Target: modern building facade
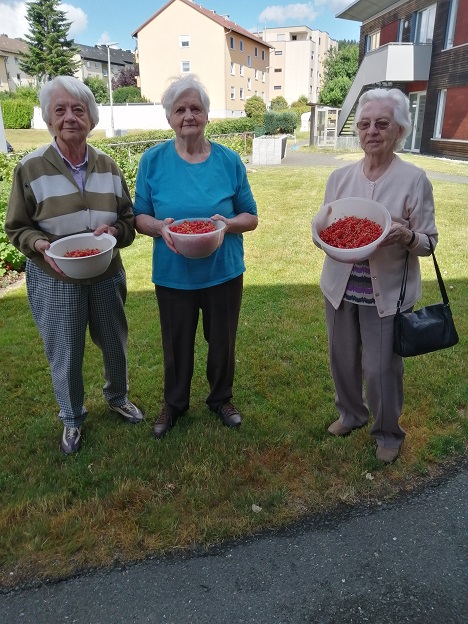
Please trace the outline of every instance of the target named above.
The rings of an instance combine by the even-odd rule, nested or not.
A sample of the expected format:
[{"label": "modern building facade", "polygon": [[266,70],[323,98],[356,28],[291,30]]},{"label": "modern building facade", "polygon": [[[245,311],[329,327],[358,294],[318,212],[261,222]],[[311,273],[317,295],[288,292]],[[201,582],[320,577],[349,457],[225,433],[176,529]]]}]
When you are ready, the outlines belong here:
[{"label": "modern building facade", "polygon": [[323,63],[329,49],[338,49],[338,42],[330,38],[327,32],[313,30],[306,26],[293,26],[277,28],[266,28],[256,34],[274,48],[270,55],[270,64],[269,101],[278,96],[283,96],[289,105],[296,101],[302,96],[306,96],[307,100],[311,102],[317,102],[323,75]]},{"label": "modern building facade", "polygon": [[170,0],[131,35],[138,40],[138,57],[141,94],[151,102],[160,102],[163,93],[173,77],[191,73],[196,74],[207,90],[211,101],[211,116],[220,118],[242,116],[246,100],[256,94],[268,104],[269,88],[270,45],[230,20],[228,16],[222,16],[188,0]]},{"label": "modern building facade", "polygon": [[397,87],[407,94],[410,100],[413,125],[413,131],[406,141],[405,150],[429,155],[468,159],[468,0],[411,0],[396,2],[392,0],[358,0],[340,13],[336,17],[361,22],[359,69],[341,110],[337,130],[343,134],[347,122],[352,116],[358,99],[362,92],[373,87]]}]

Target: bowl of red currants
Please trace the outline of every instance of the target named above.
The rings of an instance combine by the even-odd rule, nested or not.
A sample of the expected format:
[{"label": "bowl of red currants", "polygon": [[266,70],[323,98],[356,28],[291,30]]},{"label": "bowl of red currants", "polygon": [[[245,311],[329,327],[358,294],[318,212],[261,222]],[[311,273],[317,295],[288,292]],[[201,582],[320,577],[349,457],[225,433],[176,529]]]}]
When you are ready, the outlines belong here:
[{"label": "bowl of red currants", "polygon": [[222,233],[225,227],[225,223],[221,220],[213,220],[209,218],[188,218],[177,220],[170,224],[166,224],[164,227],[171,236],[174,246],[180,255],[192,259],[199,259],[209,257],[220,245]]},{"label": "bowl of red currants", "polygon": [[361,262],[370,258],[387,235],[391,226],[391,217],[385,206],[373,200],[355,197],[337,199],[323,205],[312,221],[312,234],[313,242],[331,258],[340,262],[349,263]]},{"label": "bowl of red currants", "polygon": [[92,232],[72,235],[59,239],[51,244],[49,249],[45,252],[49,257],[53,259],[58,266],[68,277],[76,279],[89,279],[97,276],[105,272],[109,266],[113,256],[113,252],[116,242],[116,238],[106,233],[96,236]]}]

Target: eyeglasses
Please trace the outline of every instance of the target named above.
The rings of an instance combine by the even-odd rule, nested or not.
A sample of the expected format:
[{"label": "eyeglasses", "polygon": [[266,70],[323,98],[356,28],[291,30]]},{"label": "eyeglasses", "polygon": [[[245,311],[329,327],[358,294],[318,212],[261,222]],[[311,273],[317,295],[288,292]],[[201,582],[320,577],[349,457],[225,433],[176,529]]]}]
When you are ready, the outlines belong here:
[{"label": "eyeglasses", "polygon": [[[380,130],[386,130],[392,122],[386,119],[378,119],[373,122],[375,129]],[[371,125],[371,120],[362,120],[356,123],[359,130],[368,130]]]}]

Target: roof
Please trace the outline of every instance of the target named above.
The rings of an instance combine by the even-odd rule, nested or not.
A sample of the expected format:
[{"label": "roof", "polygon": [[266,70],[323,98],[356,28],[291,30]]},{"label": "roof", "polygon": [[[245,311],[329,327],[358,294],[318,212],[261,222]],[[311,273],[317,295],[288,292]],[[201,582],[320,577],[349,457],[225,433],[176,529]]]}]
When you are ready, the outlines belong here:
[{"label": "roof", "polygon": [[16,54],[22,54],[28,52],[28,47],[27,43],[22,40],[18,38],[11,38],[4,34],[0,34],[0,52],[6,52]]},{"label": "roof", "polygon": [[336,14],[336,18],[346,19],[354,21],[364,22],[381,13],[398,3],[396,0],[357,0],[341,12]]},{"label": "roof", "polygon": [[[88,46],[79,44],[76,44],[80,51],[80,55],[82,58],[96,61],[107,62],[108,58],[107,53],[107,46],[103,45]],[[118,49],[110,47],[109,52],[111,63],[124,66],[130,64],[135,64],[135,55],[131,52],[127,50]]]},{"label": "roof", "polygon": [[[225,17],[218,15],[215,11],[206,9],[203,7],[190,0],[178,0],[197,11],[206,17],[217,23],[228,31],[231,30],[241,35],[267,47],[273,47],[249,31],[236,24]],[[154,14],[132,33],[132,37],[136,37],[138,33],[159,15],[168,7],[177,0],[170,0],[158,11]]]}]

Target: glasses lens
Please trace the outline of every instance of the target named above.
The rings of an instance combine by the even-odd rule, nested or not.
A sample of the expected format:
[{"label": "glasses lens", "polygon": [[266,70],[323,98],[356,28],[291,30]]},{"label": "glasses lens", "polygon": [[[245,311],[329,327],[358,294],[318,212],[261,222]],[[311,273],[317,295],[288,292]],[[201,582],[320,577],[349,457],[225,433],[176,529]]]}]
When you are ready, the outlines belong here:
[{"label": "glasses lens", "polygon": [[[382,119],[380,120],[376,120],[374,123],[374,127],[378,130],[384,130],[388,128],[390,124],[389,120]],[[357,126],[359,130],[366,130],[371,126],[371,122],[368,120],[363,120],[358,122],[357,121],[356,127]]]}]

